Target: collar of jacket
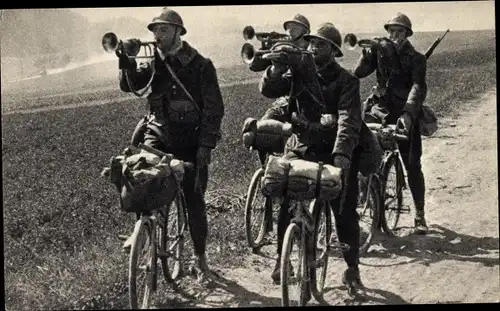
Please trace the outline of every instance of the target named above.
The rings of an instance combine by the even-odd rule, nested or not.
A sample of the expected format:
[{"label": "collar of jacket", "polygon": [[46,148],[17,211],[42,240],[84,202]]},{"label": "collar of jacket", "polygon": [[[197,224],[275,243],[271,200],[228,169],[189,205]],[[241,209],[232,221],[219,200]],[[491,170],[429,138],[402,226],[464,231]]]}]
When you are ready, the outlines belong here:
[{"label": "collar of jacket", "polygon": [[[179,61],[183,67],[187,66],[196,56],[199,52],[194,48],[187,42],[186,41],[182,41],[182,45],[178,52],[174,55]],[[158,52],[156,52],[157,55],[161,62],[161,58]]]},{"label": "collar of jacket", "polygon": [[413,46],[409,40],[405,40],[405,42],[398,48],[397,49],[398,54],[409,54],[416,50],[414,48]]},{"label": "collar of jacket", "polygon": [[293,41],[291,41],[292,44],[304,50],[306,50],[308,48],[309,44],[309,42],[305,40],[303,36],[300,37]]},{"label": "collar of jacket", "polygon": [[343,68],[334,60],[331,60],[331,61],[318,70],[318,75],[321,79],[329,81],[331,81],[335,80],[338,76],[340,72],[339,68]]}]

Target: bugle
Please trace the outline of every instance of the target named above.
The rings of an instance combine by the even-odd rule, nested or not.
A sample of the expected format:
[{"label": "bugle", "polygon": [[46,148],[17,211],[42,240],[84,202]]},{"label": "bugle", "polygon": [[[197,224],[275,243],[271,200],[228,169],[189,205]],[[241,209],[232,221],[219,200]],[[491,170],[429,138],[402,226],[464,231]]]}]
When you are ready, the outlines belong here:
[{"label": "bugle", "polygon": [[[115,52],[115,54],[119,57],[124,54],[130,59],[136,59],[145,58],[153,60],[154,58],[153,49],[156,45],[156,42],[151,41],[147,41],[143,42],[138,39],[128,39],[123,41],[118,39],[118,37],[112,32],[107,32],[103,37],[101,42],[104,50],[109,53]],[[141,97],[148,91],[155,75],[155,68],[156,67],[152,66],[153,71],[152,72],[150,80],[140,93],[134,88],[127,71],[124,71],[125,79],[129,88],[134,95]],[[144,45],[146,56],[137,56]]]},{"label": "bugle", "polygon": [[268,43],[275,42],[273,43],[282,42],[286,42],[291,40],[290,36],[286,34],[282,34],[277,32],[255,32],[255,29],[251,26],[246,26],[243,31],[243,36],[245,40],[251,40],[255,37],[258,40],[264,43],[265,42],[270,42]]},{"label": "bugle", "polygon": [[353,50],[358,46],[362,48],[371,48],[371,47],[380,43],[381,38],[376,37],[371,39],[362,39],[358,40],[358,38],[352,33],[348,33],[344,38],[344,43],[348,48],[349,50]]},{"label": "bugle", "polygon": [[[277,43],[269,49],[264,49],[256,50],[252,44],[247,42],[243,44],[241,52],[241,56],[244,62],[249,65],[252,71],[262,71],[270,65],[272,60],[280,60],[285,61],[293,55],[309,54],[313,54],[313,52],[301,49],[287,42]],[[288,46],[279,51],[275,51],[274,47],[283,46]]]},{"label": "bugle", "polygon": [[[153,52],[153,48],[156,46],[156,42],[152,41],[142,41],[138,39],[133,39],[119,40],[117,36],[112,32],[108,32],[103,36],[102,41],[102,46],[105,51],[110,53],[114,52],[118,54],[125,53],[129,58],[138,59],[144,58],[149,59],[154,58]],[[146,56],[137,56],[139,53],[142,46],[146,49]]]},{"label": "bugle", "polygon": [[271,64],[270,60],[266,60],[261,57],[265,54],[270,52],[269,51],[274,44],[290,42],[291,38],[289,35],[276,32],[256,32],[252,26],[246,26],[243,30],[243,37],[246,41],[251,40],[255,38],[262,43],[260,49],[255,49],[253,45],[248,42],[244,43],[241,49],[241,56],[244,62],[249,65],[249,69],[252,71],[257,72],[265,70],[265,68]]}]

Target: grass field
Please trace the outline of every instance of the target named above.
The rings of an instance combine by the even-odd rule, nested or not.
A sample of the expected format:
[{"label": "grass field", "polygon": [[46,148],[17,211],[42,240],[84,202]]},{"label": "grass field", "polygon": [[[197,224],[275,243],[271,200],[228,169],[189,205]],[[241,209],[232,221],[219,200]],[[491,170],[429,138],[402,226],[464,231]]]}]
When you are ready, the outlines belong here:
[{"label": "grass field", "polygon": [[[131,232],[133,217],[122,213],[117,206],[117,195],[111,185],[99,177],[99,173],[112,157],[124,148],[137,121],[144,112],[143,101],[132,98],[128,101],[108,105],[30,114],[2,115],[2,162],[3,166],[5,299],[7,310],[121,308],[126,307],[126,285],[128,257],[121,253],[121,243],[116,235]],[[210,227],[209,252],[210,263],[217,266],[239,265],[239,259],[248,252],[244,242],[242,197],[256,166],[256,156],[242,147],[240,131],[243,120],[249,116],[260,116],[272,101],[258,94],[257,84],[222,88],[227,113],[223,121],[223,140],[214,153],[208,194]],[[460,112],[461,103],[496,86],[495,36],[494,31],[449,33],[429,61],[427,74],[429,90],[427,101],[441,115]],[[64,74],[18,83],[2,89],[2,113],[6,111],[95,99],[112,99],[123,95],[118,91],[90,91],[93,89],[116,85],[116,62],[76,69]],[[259,76],[240,66],[232,65],[218,70],[220,79],[226,82]],[[437,33],[415,35],[416,47],[422,51],[437,37]],[[366,97],[375,80],[373,76],[362,81],[362,98]],[[350,68],[357,57],[357,53],[347,51],[343,64]],[[82,90],[90,90],[82,95],[53,95]],[[228,193],[219,196],[216,190]],[[26,91],[21,97],[19,90]]]}]

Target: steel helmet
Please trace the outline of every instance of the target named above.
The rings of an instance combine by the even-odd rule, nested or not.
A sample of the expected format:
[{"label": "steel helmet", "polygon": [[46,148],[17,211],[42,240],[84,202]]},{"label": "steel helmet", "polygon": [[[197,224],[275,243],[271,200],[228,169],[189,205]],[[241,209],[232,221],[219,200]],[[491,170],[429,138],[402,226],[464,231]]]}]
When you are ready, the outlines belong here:
[{"label": "steel helmet", "polygon": [[151,31],[153,31],[153,26],[157,24],[169,24],[177,26],[181,28],[181,31],[180,36],[185,35],[187,31],[186,30],[183,24],[183,21],[180,15],[176,12],[166,7],[165,7],[160,14],[154,17],[151,23],[148,24],[147,28]]},{"label": "steel helmet", "polygon": [[307,18],[301,14],[299,13],[294,16],[292,20],[285,21],[283,25],[283,27],[286,31],[288,27],[288,24],[293,23],[302,25],[306,28],[309,33],[310,29],[310,24]]},{"label": "steel helmet", "polygon": [[401,13],[397,13],[394,17],[389,20],[384,26],[384,28],[388,31],[389,26],[394,25],[402,26],[406,28],[408,32],[408,37],[409,37],[413,34],[411,21],[410,20],[405,14]]},{"label": "steel helmet", "polygon": [[326,41],[332,44],[338,51],[337,57],[342,57],[343,55],[341,48],[342,40],[341,35],[338,29],[331,23],[327,22],[322,24],[316,31],[314,34],[304,35],[304,39],[309,42],[311,38],[318,38]]}]

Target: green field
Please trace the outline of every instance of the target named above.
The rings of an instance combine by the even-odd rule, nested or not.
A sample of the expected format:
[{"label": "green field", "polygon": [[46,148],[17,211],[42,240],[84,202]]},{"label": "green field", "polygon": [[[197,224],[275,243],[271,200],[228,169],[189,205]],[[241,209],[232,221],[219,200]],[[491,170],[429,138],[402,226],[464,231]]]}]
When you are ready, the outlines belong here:
[{"label": "green field", "polygon": [[[128,257],[121,253],[121,243],[116,235],[131,232],[133,216],[122,214],[117,205],[117,195],[111,185],[98,176],[110,159],[125,147],[136,122],[144,112],[144,100],[132,98],[128,101],[101,106],[62,110],[32,114],[2,115],[2,162],[3,166],[5,299],[7,310],[106,308],[126,308],[126,285]],[[241,146],[240,130],[244,119],[249,116],[260,116],[272,101],[258,94],[257,84],[227,87],[222,90],[227,112],[223,122],[223,140],[214,153],[208,194],[210,227],[209,256],[211,264],[226,268],[239,263],[239,259],[248,252],[244,244],[242,197],[256,166],[256,156]],[[496,52],[494,31],[477,32],[450,32],[428,62],[427,76],[429,91],[427,102],[442,116],[460,112],[461,103],[496,86]],[[58,75],[13,84],[2,88],[2,112],[82,101],[123,97],[119,90],[95,91],[91,89],[117,86],[116,61],[77,69]],[[237,52],[216,57],[216,66],[227,56],[227,66],[218,66],[219,78],[225,83],[259,76],[236,64],[241,42],[227,49]],[[423,52],[440,33],[415,34],[415,46]],[[346,52],[342,63],[350,69],[354,63],[359,52]],[[374,82],[374,76],[362,81],[362,97],[365,98]],[[215,200],[219,189],[225,189],[227,193]],[[57,94],[86,91],[81,95]]]}]

